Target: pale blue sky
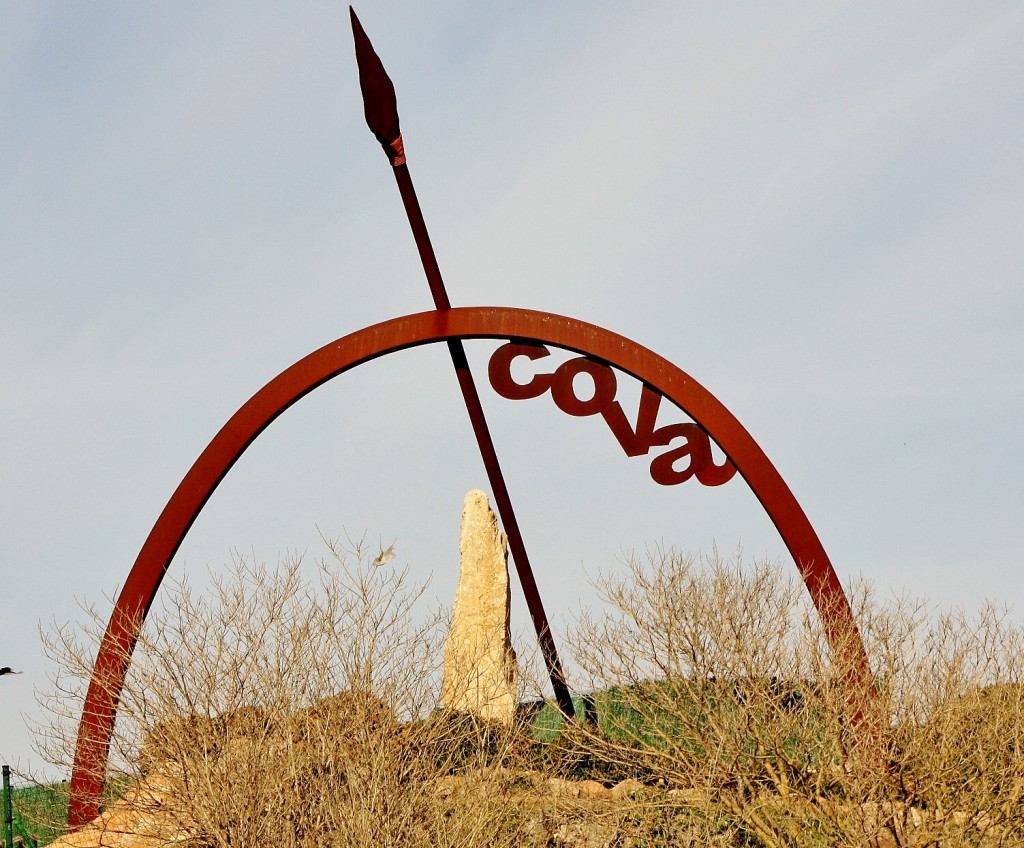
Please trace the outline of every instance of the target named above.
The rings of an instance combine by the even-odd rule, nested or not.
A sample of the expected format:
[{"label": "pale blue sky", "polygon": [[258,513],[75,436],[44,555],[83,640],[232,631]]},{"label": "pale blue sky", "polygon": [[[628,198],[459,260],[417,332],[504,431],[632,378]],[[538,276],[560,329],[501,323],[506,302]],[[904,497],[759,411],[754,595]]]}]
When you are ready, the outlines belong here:
[{"label": "pale blue sky", "polygon": [[[1015,3],[942,2],[489,4],[369,2],[356,8],[396,84],[409,160],[453,304],[515,305],[571,315],[629,336],[673,361],[715,393],[758,440],[802,503],[843,580],[863,573],[885,592],[922,591],[940,603],[976,606],[984,597],[1022,603],[1024,421],[1024,57],[1024,8]],[[37,623],[77,621],[76,599],[99,601],[116,591],[172,489],[220,426],[254,391],[301,356],[344,333],[431,305],[387,163],[363,122],[345,5],[329,3],[10,3],[0,8],[0,353],[4,378],[0,439],[0,662],[26,671],[0,680],[0,752],[7,761],[32,761],[21,717],[51,670],[40,653]],[[323,553],[315,529],[381,536],[445,600],[454,592],[461,497],[486,483],[443,347],[393,356],[319,389],[265,432],[216,493],[175,561],[175,573],[200,576],[239,549],[271,561],[286,549]],[[469,349],[546,605],[557,622],[587,594],[585,573],[614,567],[618,552],[656,542],[786,558],[781,542],[740,480],[718,489],[654,486],[641,459],[626,459],[599,419],[568,419],[547,398],[512,404],[488,390],[484,367],[491,344]]]}]

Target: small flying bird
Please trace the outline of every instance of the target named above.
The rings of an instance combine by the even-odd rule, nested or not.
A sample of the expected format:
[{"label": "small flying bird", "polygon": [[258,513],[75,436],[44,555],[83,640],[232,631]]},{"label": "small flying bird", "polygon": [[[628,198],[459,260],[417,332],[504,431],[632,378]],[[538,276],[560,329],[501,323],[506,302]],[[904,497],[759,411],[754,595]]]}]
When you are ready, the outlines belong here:
[{"label": "small flying bird", "polygon": [[393,542],[387,549],[383,549],[382,544],[378,545],[381,549],[379,555],[373,560],[372,565],[375,567],[379,567],[384,565],[394,559],[396,555]]},{"label": "small flying bird", "polygon": [[0,668],[0,675],[15,674],[19,674],[23,672],[19,672],[13,671],[11,667],[5,667]]}]

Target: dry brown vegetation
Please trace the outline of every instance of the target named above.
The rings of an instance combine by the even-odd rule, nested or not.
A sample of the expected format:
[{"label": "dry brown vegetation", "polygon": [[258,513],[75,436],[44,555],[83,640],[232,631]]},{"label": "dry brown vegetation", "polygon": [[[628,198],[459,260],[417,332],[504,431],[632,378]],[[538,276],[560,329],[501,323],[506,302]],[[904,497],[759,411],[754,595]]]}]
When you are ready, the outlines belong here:
[{"label": "dry brown vegetation", "polygon": [[[312,585],[296,561],[271,569],[239,561],[202,596],[182,584],[165,591],[134,653],[111,752],[111,773],[137,780],[105,827],[112,831],[148,812],[151,840],[206,847],[263,845],[598,846],[1024,845],[1023,633],[999,609],[936,614],[923,603],[901,598],[881,604],[866,585],[854,585],[851,598],[878,682],[885,763],[858,757],[850,725],[848,694],[801,585],[777,567],[657,550],[595,580],[605,605],[581,613],[568,641],[592,718],[545,735],[529,712],[508,727],[437,709],[445,615],[420,610],[423,592],[403,571],[371,568],[360,552],[335,545]],[[38,738],[51,762],[67,765],[101,618],[95,614],[90,633],[58,629],[47,642],[63,673],[44,705],[57,711]]]},{"label": "dry brown vegetation", "polygon": [[1002,610],[987,605],[974,617],[961,612],[933,615],[925,603],[899,599],[881,604],[865,584],[854,586],[851,598],[875,673],[884,725],[879,730],[884,762],[859,757],[849,719],[849,698],[816,616],[797,579],[784,576],[777,565],[744,566],[715,556],[703,561],[671,551],[659,551],[644,559],[630,559],[624,572],[603,576],[597,582],[609,609],[582,615],[573,642],[575,658],[589,675],[589,685],[612,701],[597,729],[579,728],[577,739],[599,762],[616,762],[652,779],[703,791],[709,802],[699,812],[708,830],[727,844],[800,845],[1024,845],[1024,715],[1022,709],[1023,635]]}]

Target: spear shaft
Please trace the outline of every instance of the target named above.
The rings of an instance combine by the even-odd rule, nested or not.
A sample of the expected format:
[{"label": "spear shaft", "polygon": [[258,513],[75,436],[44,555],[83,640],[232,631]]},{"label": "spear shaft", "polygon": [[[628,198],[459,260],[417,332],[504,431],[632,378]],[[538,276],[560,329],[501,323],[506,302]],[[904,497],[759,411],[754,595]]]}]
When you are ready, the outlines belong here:
[{"label": "spear shaft", "polygon": [[[462,342],[456,338],[447,344],[493,494],[509,543],[519,578],[559,708],[567,718],[574,718],[574,707],[521,533]],[[436,310],[445,311],[451,306],[407,165],[399,123],[394,87],[355,14],[350,7],[357,62],[367,124],[388,155],[424,270]]]}]

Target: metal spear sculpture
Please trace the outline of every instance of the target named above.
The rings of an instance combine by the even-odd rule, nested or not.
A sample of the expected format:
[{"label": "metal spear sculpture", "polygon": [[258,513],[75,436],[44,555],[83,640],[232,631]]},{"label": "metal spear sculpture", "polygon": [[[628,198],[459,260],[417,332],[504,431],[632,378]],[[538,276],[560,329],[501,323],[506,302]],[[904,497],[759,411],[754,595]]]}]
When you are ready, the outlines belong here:
[{"label": "metal spear sculpture", "polygon": [[[420,257],[436,310],[440,312],[451,310],[451,306],[409,172],[399,122],[395,89],[351,6],[350,13],[365,116],[370,130],[382,146],[391,164]],[[461,340],[450,340],[447,344],[496,504],[506,532],[516,568],[559,708],[566,717],[574,717],[574,708],[515,513]]]}]

